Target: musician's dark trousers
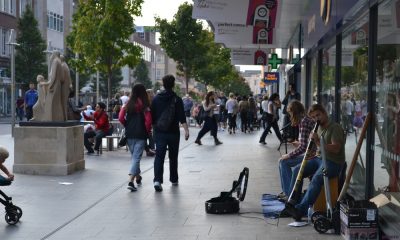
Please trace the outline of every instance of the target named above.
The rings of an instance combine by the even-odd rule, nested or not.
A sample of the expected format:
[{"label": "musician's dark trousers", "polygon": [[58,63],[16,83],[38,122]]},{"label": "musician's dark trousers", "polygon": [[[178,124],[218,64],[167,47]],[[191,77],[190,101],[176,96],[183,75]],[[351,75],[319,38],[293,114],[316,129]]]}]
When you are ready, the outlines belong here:
[{"label": "musician's dark trousers", "polygon": [[[304,196],[301,200],[295,207],[300,210],[304,217],[307,213],[309,206],[314,204],[324,184],[323,179],[322,167],[323,169],[322,159],[318,157],[313,158],[308,160],[303,173],[303,179],[313,175],[312,179]],[[329,160],[327,160],[327,172],[328,178],[332,178],[338,176],[340,172],[342,165]],[[293,169],[293,171],[290,190],[291,192],[296,182],[296,179],[300,169],[300,164]],[[302,192],[302,181],[300,187],[295,191]]]}]

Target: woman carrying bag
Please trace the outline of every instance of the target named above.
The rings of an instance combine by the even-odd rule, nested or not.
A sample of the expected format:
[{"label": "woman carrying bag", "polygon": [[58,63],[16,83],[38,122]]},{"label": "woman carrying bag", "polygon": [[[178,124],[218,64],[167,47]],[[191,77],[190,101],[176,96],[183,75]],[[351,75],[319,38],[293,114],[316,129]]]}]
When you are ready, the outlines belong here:
[{"label": "woman carrying bag", "polygon": [[213,115],[215,107],[216,108],[217,108],[217,104],[215,102],[215,92],[211,91],[207,93],[207,94],[204,101],[203,102],[203,106],[205,113],[204,119],[204,123],[202,128],[198,134],[197,139],[196,137],[195,143],[199,145],[202,145],[201,139],[207,132],[211,131],[211,135],[214,137],[214,141],[215,145],[219,145],[223,143],[217,138],[217,129],[218,131],[217,121],[214,117]]},{"label": "woman carrying bag", "polygon": [[149,101],[145,87],[141,84],[136,84],[132,87],[131,96],[127,103],[121,110],[119,114],[119,120],[125,127],[125,132],[128,147],[131,153],[132,163],[129,175],[128,189],[135,192],[137,189],[134,184],[134,180],[140,186],[142,178],[140,175],[140,161],[146,144],[146,140],[151,130],[151,125],[152,121]]}]

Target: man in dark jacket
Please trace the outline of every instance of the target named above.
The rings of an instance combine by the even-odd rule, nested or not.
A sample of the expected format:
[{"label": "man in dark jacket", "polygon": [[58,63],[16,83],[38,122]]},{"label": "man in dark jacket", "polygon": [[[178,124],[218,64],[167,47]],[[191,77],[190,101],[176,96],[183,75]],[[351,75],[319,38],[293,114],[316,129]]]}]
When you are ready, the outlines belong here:
[{"label": "man in dark jacket", "polygon": [[[151,106],[151,110],[153,125],[156,147],[156,154],[154,162],[154,187],[157,192],[162,192],[162,188],[164,167],[164,162],[167,149],[168,147],[170,168],[170,180],[173,186],[178,186],[178,158],[180,135],[179,123],[181,123],[185,132],[185,140],[188,140],[189,134],[188,126],[186,121],[182,99],[176,95],[176,94],[173,90],[175,83],[175,77],[171,75],[165,75],[162,80],[165,90],[156,95],[153,100]],[[163,112],[171,106],[172,101],[175,101],[175,110],[174,119],[168,129],[164,130],[159,129],[156,124]]]}]

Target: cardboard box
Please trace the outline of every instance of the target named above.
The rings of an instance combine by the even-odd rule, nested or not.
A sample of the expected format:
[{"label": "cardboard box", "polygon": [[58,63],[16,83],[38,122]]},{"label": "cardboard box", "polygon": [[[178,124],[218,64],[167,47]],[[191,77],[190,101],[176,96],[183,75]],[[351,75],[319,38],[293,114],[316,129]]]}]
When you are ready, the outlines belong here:
[{"label": "cardboard box", "polygon": [[365,200],[361,200],[363,201],[343,202],[340,203],[340,219],[344,224],[347,228],[378,228],[378,210],[376,205],[372,202]]},{"label": "cardboard box", "polygon": [[346,225],[342,220],[341,222],[341,234],[345,240],[357,240],[361,239],[366,240],[378,240],[379,238],[378,232],[379,232],[377,227],[373,228],[351,228],[347,226]]}]

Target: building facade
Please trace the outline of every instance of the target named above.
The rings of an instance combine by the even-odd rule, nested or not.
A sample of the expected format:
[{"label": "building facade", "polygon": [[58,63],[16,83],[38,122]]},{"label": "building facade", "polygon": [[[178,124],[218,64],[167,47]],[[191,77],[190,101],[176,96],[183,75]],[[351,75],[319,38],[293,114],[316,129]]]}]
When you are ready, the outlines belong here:
[{"label": "building facade", "polygon": [[315,102],[323,104],[333,120],[341,123],[346,132],[347,139],[346,146],[346,160],[348,164],[352,159],[362,125],[369,113],[372,117],[367,128],[367,134],[362,146],[353,177],[350,192],[356,199],[369,199],[382,193],[390,200],[389,204],[379,208],[379,218],[382,232],[396,240],[399,236],[400,222],[400,175],[400,39],[400,0],[392,0],[371,1],[365,0],[338,0],[331,3],[331,11],[324,14],[320,18],[320,1],[310,1],[311,5],[303,20],[299,25],[301,29],[298,44],[294,46],[302,53],[302,57],[288,73],[288,78],[301,86],[302,99],[308,107]]}]

